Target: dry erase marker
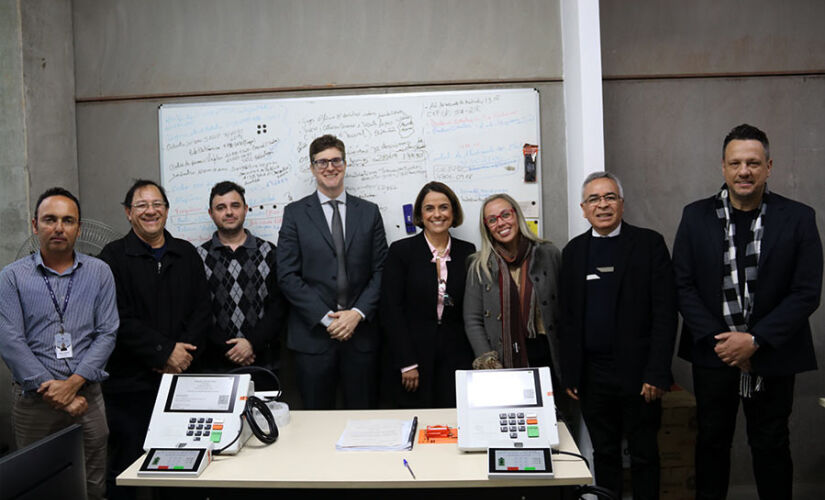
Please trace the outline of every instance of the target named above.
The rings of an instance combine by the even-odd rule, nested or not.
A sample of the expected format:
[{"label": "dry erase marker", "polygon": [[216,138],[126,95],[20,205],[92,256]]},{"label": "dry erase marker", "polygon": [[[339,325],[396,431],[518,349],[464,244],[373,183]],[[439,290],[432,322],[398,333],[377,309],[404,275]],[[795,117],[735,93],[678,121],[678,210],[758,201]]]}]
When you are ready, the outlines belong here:
[{"label": "dry erase marker", "polygon": [[416,227],[413,221],[413,204],[404,204],[403,208],[405,227],[407,234],[414,234],[416,231]]},{"label": "dry erase marker", "polygon": [[408,440],[409,444],[409,448],[411,451],[414,445],[414,444],[416,432],[417,431],[418,419],[416,415],[412,420],[411,428],[409,438]]}]

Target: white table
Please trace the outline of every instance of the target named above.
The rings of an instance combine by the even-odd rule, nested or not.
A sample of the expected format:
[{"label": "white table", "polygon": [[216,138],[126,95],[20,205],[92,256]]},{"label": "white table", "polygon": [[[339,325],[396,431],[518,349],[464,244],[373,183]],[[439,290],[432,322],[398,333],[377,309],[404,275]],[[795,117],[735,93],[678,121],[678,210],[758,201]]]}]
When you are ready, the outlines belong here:
[{"label": "white table", "polygon": [[[348,419],[398,418],[406,420],[418,415],[420,429],[437,424],[456,425],[456,409],[422,409],[415,410],[313,411],[292,411],[290,424],[281,429],[278,442],[266,447],[252,437],[237,456],[217,456],[199,478],[156,478],[138,477],[137,472],[145,456],[140,458],[117,478],[117,484],[124,486],[173,486],[227,488],[364,489],[511,487],[518,486],[567,486],[592,483],[591,473],[581,459],[564,455],[553,455],[555,474],[554,479],[487,479],[487,453],[462,453],[455,444],[415,444],[413,450],[400,452],[344,452],[335,450],[335,444],[345,427]],[[578,453],[578,449],[564,424],[559,423],[560,450]],[[405,457],[418,478],[414,480],[402,463]]]}]

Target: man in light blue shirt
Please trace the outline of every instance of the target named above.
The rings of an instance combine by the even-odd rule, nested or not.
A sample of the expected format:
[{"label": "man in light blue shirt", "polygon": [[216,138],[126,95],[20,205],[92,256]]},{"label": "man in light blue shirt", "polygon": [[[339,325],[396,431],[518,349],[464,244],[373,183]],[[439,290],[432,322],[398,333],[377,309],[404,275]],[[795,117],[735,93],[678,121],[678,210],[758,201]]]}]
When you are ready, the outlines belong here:
[{"label": "man in light blue shirt", "polygon": [[76,197],[63,188],[51,188],[39,196],[32,225],[40,244],[40,250],[5,267],[0,274],[0,352],[13,377],[12,421],[17,446],[21,448],[74,423],[83,426],[88,497],[102,499],[105,492],[105,467],[108,430],[100,384],[108,375],[103,368],[114,347],[116,332],[119,325],[113,276],[108,266],[100,260],[74,251],[74,244],[80,232],[80,207]]}]

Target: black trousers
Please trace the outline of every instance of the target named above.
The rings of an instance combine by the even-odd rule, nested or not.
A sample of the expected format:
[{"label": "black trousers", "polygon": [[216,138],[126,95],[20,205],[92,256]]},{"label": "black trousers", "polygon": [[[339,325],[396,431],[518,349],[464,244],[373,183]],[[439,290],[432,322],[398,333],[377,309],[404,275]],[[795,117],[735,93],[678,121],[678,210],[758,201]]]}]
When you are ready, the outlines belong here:
[{"label": "black trousers", "polygon": [[661,399],[647,403],[640,394],[623,394],[613,363],[609,360],[602,360],[597,363],[585,363],[584,381],[580,393],[581,409],[594,449],[594,469],[596,485],[611,489],[619,499],[622,495],[622,436],[627,437],[631,461],[632,487],[634,500],[658,499],[660,486],[660,466],[657,436],[661,423]]},{"label": "black trousers", "polygon": [[693,365],[694,386],[697,402],[697,416],[698,430],[696,450],[696,475],[697,499],[725,499],[728,491],[730,466],[730,453],[739,405],[741,400],[746,420],[746,431],[752,455],[752,465],[759,497],[764,500],[780,500],[792,498],[793,467],[791,458],[788,422],[792,410],[795,375],[763,378],[762,390],[753,394],[752,398],[743,398],[738,395],[740,371],[733,367],[707,368]]},{"label": "black trousers", "polygon": [[401,373],[395,368],[393,375],[396,381],[397,403],[400,408],[456,408],[456,393],[455,370],[468,370],[472,369],[473,352],[465,333],[463,329],[459,329],[447,324],[440,324],[437,328],[435,339],[435,345],[430,345],[426,348],[431,351],[429,358],[425,359],[421,355],[418,368],[419,374],[419,388],[413,392],[406,392],[401,383]]},{"label": "black trousers", "polygon": [[143,391],[127,393],[104,393],[107,420],[109,429],[109,438],[106,481],[107,489],[107,498],[111,500],[130,499],[135,499],[137,494],[137,488],[133,487],[116,486],[115,478],[143,454],[143,445],[150,422],[157,391]]},{"label": "black trousers", "polygon": [[359,352],[351,341],[337,342],[324,353],[312,354],[293,351],[297,382],[305,410],[324,410],[336,408],[337,391],[340,383],[343,394],[344,409],[372,409],[377,407],[378,367],[378,352]]}]

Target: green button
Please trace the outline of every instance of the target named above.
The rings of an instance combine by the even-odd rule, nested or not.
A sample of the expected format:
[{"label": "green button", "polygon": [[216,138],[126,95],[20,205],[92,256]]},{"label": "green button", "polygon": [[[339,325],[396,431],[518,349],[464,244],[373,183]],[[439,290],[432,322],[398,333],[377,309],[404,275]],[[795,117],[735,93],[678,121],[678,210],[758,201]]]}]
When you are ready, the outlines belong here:
[{"label": "green button", "polygon": [[527,466],[529,467],[525,467],[524,470],[536,470],[536,468],[535,467]]},{"label": "green button", "polygon": [[527,433],[529,438],[534,438],[539,437],[539,427],[537,426],[528,426],[527,429]]},{"label": "green button", "polygon": [[220,431],[213,431],[210,436],[212,442],[216,443],[220,442],[222,432]]},{"label": "green button", "polygon": [[173,467],[174,470],[183,470],[185,466],[179,465]]}]

